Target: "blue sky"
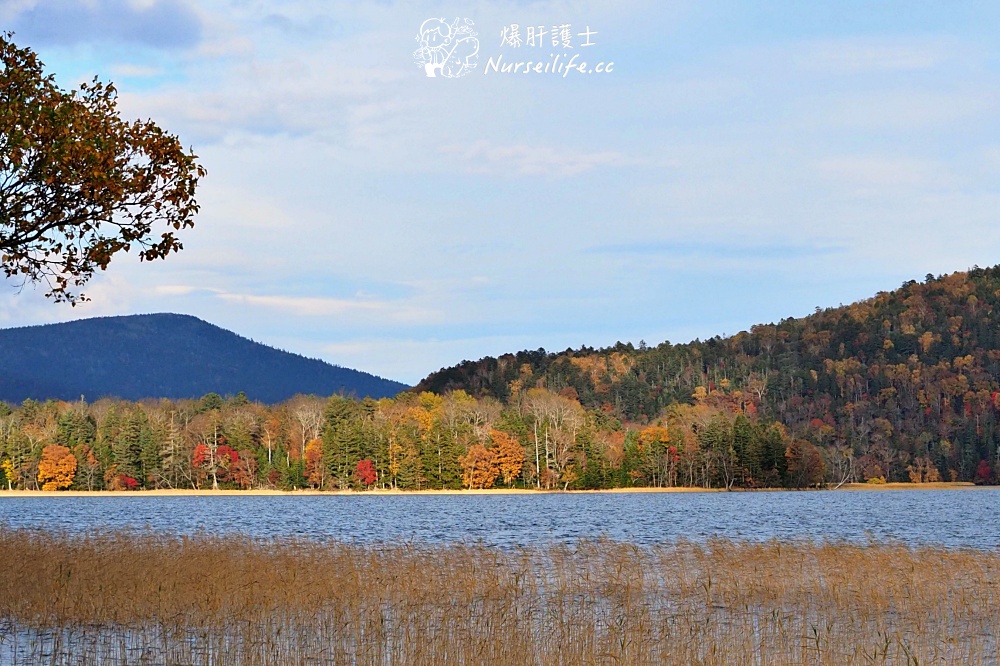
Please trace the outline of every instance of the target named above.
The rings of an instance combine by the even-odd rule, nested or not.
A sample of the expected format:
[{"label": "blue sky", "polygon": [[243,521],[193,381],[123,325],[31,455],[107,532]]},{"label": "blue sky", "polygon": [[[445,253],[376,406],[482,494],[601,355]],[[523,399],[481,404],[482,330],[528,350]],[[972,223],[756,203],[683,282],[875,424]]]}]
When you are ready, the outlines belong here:
[{"label": "blue sky", "polygon": [[[75,309],[45,301],[42,289],[0,292],[0,326],[16,326],[103,315],[170,311],[192,314],[261,342],[410,383],[460,360],[513,351],[704,338],[870,296],[909,279],[1000,263],[1000,5],[897,2],[414,2],[111,0],[16,0],[0,2],[0,24],[37,52],[65,88],[97,75],[117,84],[125,117],[151,117],[193,147],[210,173],[200,188],[201,213],[180,254],[152,265],[121,256],[86,289],[93,301]],[[574,53],[614,65],[612,73],[566,75],[485,73],[488,58],[547,61],[563,48],[501,45],[502,28],[572,25]],[[479,66],[461,78],[428,78],[412,57],[425,18],[471,18],[479,35]],[[589,27],[593,44],[585,48],[577,35]]]}]

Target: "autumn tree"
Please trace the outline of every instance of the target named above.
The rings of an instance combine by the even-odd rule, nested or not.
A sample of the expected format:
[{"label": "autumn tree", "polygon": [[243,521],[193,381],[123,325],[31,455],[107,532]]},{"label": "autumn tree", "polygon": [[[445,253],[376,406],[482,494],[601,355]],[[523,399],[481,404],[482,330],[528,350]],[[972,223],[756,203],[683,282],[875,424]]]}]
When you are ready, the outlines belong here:
[{"label": "autumn tree", "polygon": [[818,485],[824,481],[826,472],[826,465],[820,450],[809,441],[801,439],[793,439],[788,445],[786,452],[787,464],[787,472],[792,486],[801,488]]},{"label": "autumn tree", "polygon": [[463,484],[470,489],[484,489],[492,487],[500,472],[493,453],[481,444],[476,444],[470,447],[466,455],[461,457],[460,461],[463,471]]},{"label": "autumn tree", "polygon": [[27,487],[29,483],[34,480],[37,470],[33,464],[33,452],[41,448],[29,439],[21,428],[12,428],[6,439],[6,458],[3,463],[3,468],[9,489],[16,487]]},{"label": "autumn tree", "polygon": [[377,481],[378,476],[373,462],[369,459],[363,459],[358,462],[355,468],[354,473],[355,480],[364,487],[369,487]]},{"label": "autumn tree", "polygon": [[267,412],[262,418],[262,422],[260,430],[261,438],[266,446],[267,450],[267,465],[273,465],[273,454],[282,432],[282,422],[276,413]]},{"label": "autumn tree", "polygon": [[113,85],[94,81],[70,92],[59,88],[32,50],[15,46],[10,32],[0,34],[0,257],[5,275],[25,283],[46,283],[49,297],[74,304],[86,297],[72,291],[90,280],[96,271],[106,269],[115,253],[137,249],[143,262],[163,258],[183,248],[175,232],[192,226],[198,206],[193,194],[205,171],[193,153],[185,152],[178,138],[149,121],[126,122],[117,111],[117,91]]},{"label": "autumn tree", "polygon": [[520,475],[525,458],[524,448],[518,440],[509,434],[494,429],[490,431],[490,436],[493,446],[493,458],[505,485],[511,486],[514,479]]},{"label": "autumn tree", "polygon": [[139,482],[135,479],[127,475],[117,471],[116,465],[112,464],[105,472],[104,479],[106,489],[114,491],[128,490],[126,491],[138,490],[140,486]]},{"label": "autumn tree", "polygon": [[253,457],[252,451],[244,449],[238,452],[236,459],[232,464],[229,475],[233,483],[238,487],[242,489],[248,489],[252,488],[257,477],[258,465],[257,459]]},{"label": "autumn tree", "polygon": [[927,456],[920,456],[915,458],[912,464],[907,466],[907,470],[909,478],[912,483],[932,483],[941,481],[939,471],[932,461]]},{"label": "autumn tree", "polygon": [[323,440],[317,437],[309,441],[305,447],[304,456],[307,482],[314,488],[321,489],[325,483],[326,477],[326,466],[323,459],[323,453],[322,446]]},{"label": "autumn tree", "polygon": [[72,484],[77,470],[77,459],[69,448],[56,444],[50,444],[44,448],[38,467],[38,480],[42,484],[42,490],[49,491],[68,489]]},{"label": "autumn tree", "polygon": [[239,461],[239,453],[230,446],[224,444],[218,446],[215,452],[216,463],[218,470],[218,479],[227,482],[233,481],[233,471],[237,468]]},{"label": "autumn tree", "polygon": [[386,442],[385,457],[392,487],[399,488],[404,490],[419,489],[425,480],[420,449],[422,443],[421,432],[426,422],[422,409],[411,406],[413,397],[401,397],[399,401],[380,400],[377,415]]},{"label": "autumn tree", "polygon": [[8,490],[13,490],[14,485],[20,481],[20,471],[16,465],[12,460],[8,458],[0,462],[0,470],[2,470],[7,484]]}]

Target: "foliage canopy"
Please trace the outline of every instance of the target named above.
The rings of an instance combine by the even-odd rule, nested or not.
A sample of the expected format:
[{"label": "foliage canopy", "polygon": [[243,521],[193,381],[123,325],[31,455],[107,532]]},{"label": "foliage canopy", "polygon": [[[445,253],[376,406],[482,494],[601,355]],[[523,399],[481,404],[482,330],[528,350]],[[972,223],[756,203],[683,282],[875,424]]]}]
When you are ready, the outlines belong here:
[{"label": "foliage canopy", "polygon": [[193,226],[193,219],[199,208],[194,195],[199,179],[207,174],[193,153],[184,151],[177,137],[166,132],[149,120],[123,121],[118,113],[116,87],[96,80],[81,85],[78,90],[64,91],[56,85],[53,75],[44,75],[43,64],[32,50],[14,45],[10,32],[0,34],[0,257],[5,276],[27,283],[46,283],[49,297],[74,304],[86,298],[74,290],[89,281],[97,270],[105,270],[115,253],[138,248],[141,261],[155,260],[183,248],[175,232]]}]

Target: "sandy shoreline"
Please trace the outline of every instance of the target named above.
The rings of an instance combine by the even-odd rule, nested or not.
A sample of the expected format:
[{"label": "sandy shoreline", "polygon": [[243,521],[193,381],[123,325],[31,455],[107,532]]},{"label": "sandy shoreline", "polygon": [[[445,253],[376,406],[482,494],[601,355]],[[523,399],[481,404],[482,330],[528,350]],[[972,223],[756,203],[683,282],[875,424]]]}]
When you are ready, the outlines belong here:
[{"label": "sandy shoreline", "polygon": [[[727,492],[723,489],[711,489],[684,487],[662,488],[639,487],[595,490],[538,490],[534,489],[436,490],[402,491],[398,490],[346,491],[327,491],[305,490],[288,491],[261,489],[247,490],[171,489],[128,491],[52,491],[0,490],[0,498],[35,497],[148,497],[207,496],[359,496],[450,495],[523,495],[546,494],[671,493],[710,493]],[[959,489],[966,490],[983,488],[967,482],[940,482],[922,484],[900,483],[872,484],[846,484],[838,489],[850,491],[922,490]],[[731,492],[761,492],[740,489]],[[786,491],[788,489],[772,489]]]},{"label": "sandy shoreline", "polygon": [[305,490],[286,491],[265,489],[243,490],[222,489],[218,490],[204,489],[170,489],[123,491],[56,491],[0,490],[0,500],[4,497],[73,497],[94,496],[135,497],[214,496],[383,496],[440,495],[462,496],[475,495],[522,495],[567,494],[632,493],[676,493],[725,492],[721,489],[685,488],[632,488],[589,490],[550,490],[494,488],[490,489],[398,490],[382,489],[367,491],[353,491],[349,490],[333,491]]}]

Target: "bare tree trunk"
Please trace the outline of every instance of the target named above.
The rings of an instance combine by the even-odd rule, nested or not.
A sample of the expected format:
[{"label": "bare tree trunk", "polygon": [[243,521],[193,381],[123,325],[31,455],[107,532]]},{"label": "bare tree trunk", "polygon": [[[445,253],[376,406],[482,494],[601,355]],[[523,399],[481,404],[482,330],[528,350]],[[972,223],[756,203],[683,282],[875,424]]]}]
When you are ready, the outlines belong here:
[{"label": "bare tree trunk", "polygon": [[534,439],[536,459],[536,488],[540,489],[541,470],[540,465],[540,454],[538,442],[538,431],[537,418],[534,423]]}]

